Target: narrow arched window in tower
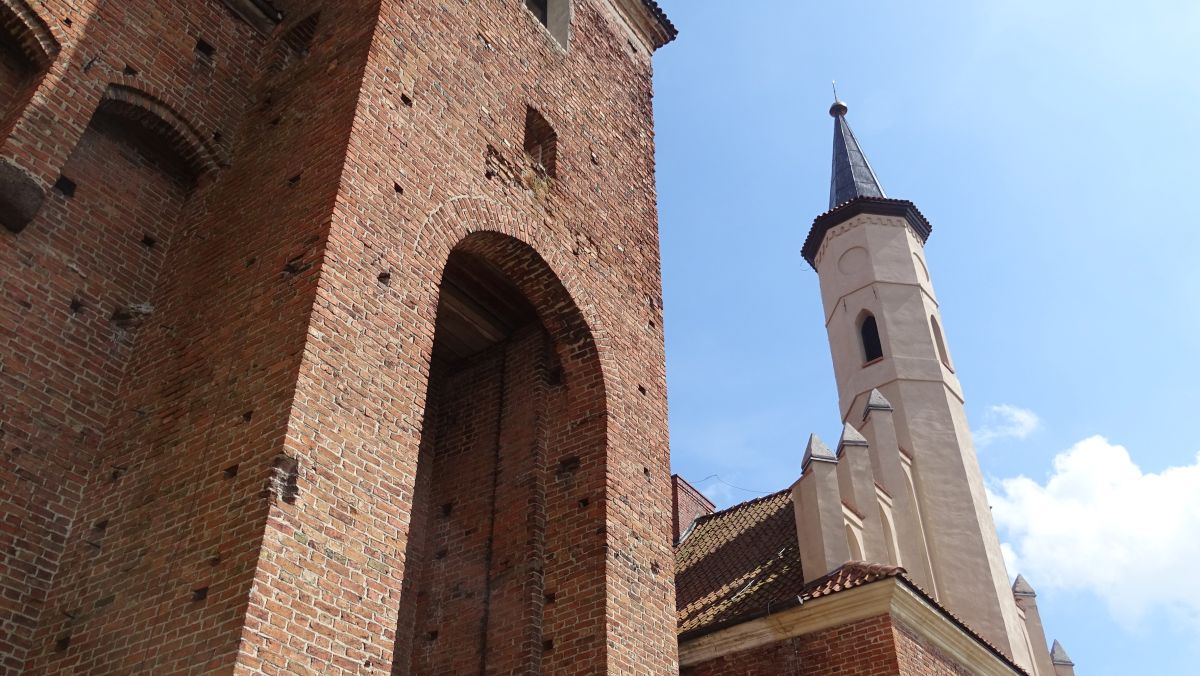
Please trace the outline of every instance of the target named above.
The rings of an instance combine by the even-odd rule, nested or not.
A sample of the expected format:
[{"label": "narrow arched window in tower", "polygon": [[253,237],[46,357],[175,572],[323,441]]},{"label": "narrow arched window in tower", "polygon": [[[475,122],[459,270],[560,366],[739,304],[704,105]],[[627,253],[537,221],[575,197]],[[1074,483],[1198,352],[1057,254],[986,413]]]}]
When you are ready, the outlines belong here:
[{"label": "narrow arched window in tower", "polygon": [[858,321],[864,359],[864,363],[870,363],[883,357],[883,350],[876,319],[870,312],[864,312]]},{"label": "narrow arched window in tower", "polygon": [[948,353],[940,326],[935,316],[931,315],[930,320],[931,327],[939,357],[942,363],[948,368],[953,369]]}]

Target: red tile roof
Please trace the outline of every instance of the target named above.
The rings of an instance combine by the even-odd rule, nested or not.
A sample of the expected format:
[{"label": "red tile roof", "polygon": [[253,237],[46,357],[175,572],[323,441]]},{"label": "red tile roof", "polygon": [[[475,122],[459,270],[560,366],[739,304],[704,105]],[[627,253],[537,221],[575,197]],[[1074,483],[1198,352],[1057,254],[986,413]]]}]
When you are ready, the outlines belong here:
[{"label": "red tile roof", "polygon": [[683,637],[690,637],[751,619],[805,601],[903,574],[903,568],[851,561],[829,574],[806,585],[801,568],[794,509],[790,490],[784,490],[698,519],[676,549],[678,633]]},{"label": "red tile roof", "polygon": [[661,24],[668,34],[667,42],[669,43],[678,36],[678,30],[668,17],[656,0],[643,0],[643,4],[655,19]]},{"label": "red tile roof", "polygon": [[893,577],[923,598],[952,622],[1021,673],[1025,673],[1009,656],[989,642],[908,578],[904,568],[885,564],[850,561],[824,576],[805,585],[801,568],[794,507],[788,489],[699,518],[676,547],[676,586],[678,633],[681,642],[795,606],[808,601]]},{"label": "red tile roof", "polygon": [[676,549],[677,568],[676,585],[679,634],[683,634],[718,625],[722,626],[794,598],[803,585],[794,513],[790,491],[784,490],[698,519]]}]

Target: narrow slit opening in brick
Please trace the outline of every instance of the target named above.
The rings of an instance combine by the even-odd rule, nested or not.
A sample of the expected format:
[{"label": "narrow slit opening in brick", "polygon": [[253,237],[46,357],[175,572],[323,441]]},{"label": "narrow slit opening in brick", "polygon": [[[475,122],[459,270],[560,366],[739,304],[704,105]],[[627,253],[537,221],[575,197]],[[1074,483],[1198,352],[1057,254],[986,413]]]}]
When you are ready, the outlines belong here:
[{"label": "narrow slit opening in brick", "polygon": [[216,48],[211,44],[202,38],[197,38],[194,51],[198,59],[208,62],[212,61],[215,55]]},{"label": "narrow slit opening in brick", "polygon": [[76,183],[71,179],[61,174],[52,188],[69,199],[75,195],[77,187]]},{"label": "narrow slit opening in brick", "polygon": [[550,123],[534,108],[528,106],[526,118],[524,149],[537,171],[551,177],[557,177],[557,135]]}]

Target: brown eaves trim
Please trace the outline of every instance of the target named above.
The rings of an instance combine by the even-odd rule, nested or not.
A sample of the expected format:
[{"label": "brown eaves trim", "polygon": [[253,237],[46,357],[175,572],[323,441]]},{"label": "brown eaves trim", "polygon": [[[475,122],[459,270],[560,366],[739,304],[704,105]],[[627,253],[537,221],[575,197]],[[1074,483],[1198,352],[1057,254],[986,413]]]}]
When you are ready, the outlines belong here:
[{"label": "brown eaves trim", "polygon": [[668,37],[664,44],[671,42],[678,36],[678,31],[673,23],[655,0],[641,0],[652,16],[657,20],[667,33]]},{"label": "brown eaves trim", "polygon": [[932,226],[911,201],[897,199],[863,196],[846,202],[822,214],[815,219],[802,249],[802,255],[815,271],[815,259],[825,236],[830,229],[858,215],[869,214],[900,217],[906,220],[923,242],[927,240],[932,231]]},{"label": "brown eaves trim", "polygon": [[[851,588],[865,587],[889,579],[897,579],[907,588],[926,601],[944,617],[979,643],[1003,662],[1012,667],[1019,673],[1028,673],[1003,652],[976,632],[963,621],[945,608],[922,589],[911,581],[902,572],[892,575],[884,575],[874,580]],[[782,602],[726,620],[692,630],[679,635],[677,640],[681,643],[756,619],[778,613],[801,605],[815,599],[803,591],[799,595]],[[806,590],[817,587],[826,580],[840,572],[840,568],[806,586]],[[836,590],[815,598],[821,598],[837,594]]]},{"label": "brown eaves trim", "polygon": [[818,588],[827,581],[835,577],[848,565],[844,563],[841,567],[805,585],[794,597],[781,601],[777,604],[768,603],[765,608],[750,611],[741,615],[693,629],[678,635],[679,643],[706,635],[736,625],[783,611],[800,605],[812,599],[811,590]]}]

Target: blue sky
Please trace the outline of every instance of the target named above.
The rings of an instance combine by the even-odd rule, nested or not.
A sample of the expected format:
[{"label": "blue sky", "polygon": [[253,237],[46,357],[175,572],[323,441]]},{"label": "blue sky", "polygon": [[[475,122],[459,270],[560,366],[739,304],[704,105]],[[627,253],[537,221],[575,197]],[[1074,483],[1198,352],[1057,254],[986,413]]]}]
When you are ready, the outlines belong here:
[{"label": "blue sky", "polygon": [[816,277],[799,256],[810,223],[827,205],[832,131],[829,80],[836,79],[852,125],[889,195],[914,200],[934,226],[926,254],[942,307],[945,331],[964,389],[1002,539],[1035,589],[1049,635],[1062,641],[1083,674],[1188,674],[1200,658],[1200,506],[1200,425],[1192,424],[1200,398],[1196,356],[1200,349],[1200,200],[1196,199],[1200,153],[1200,3],[1050,0],[862,2],[659,0],[682,31],[679,39],[655,55],[658,158],[673,466],[723,506],[787,486],[796,478],[808,432],[835,441],[840,425]]}]

